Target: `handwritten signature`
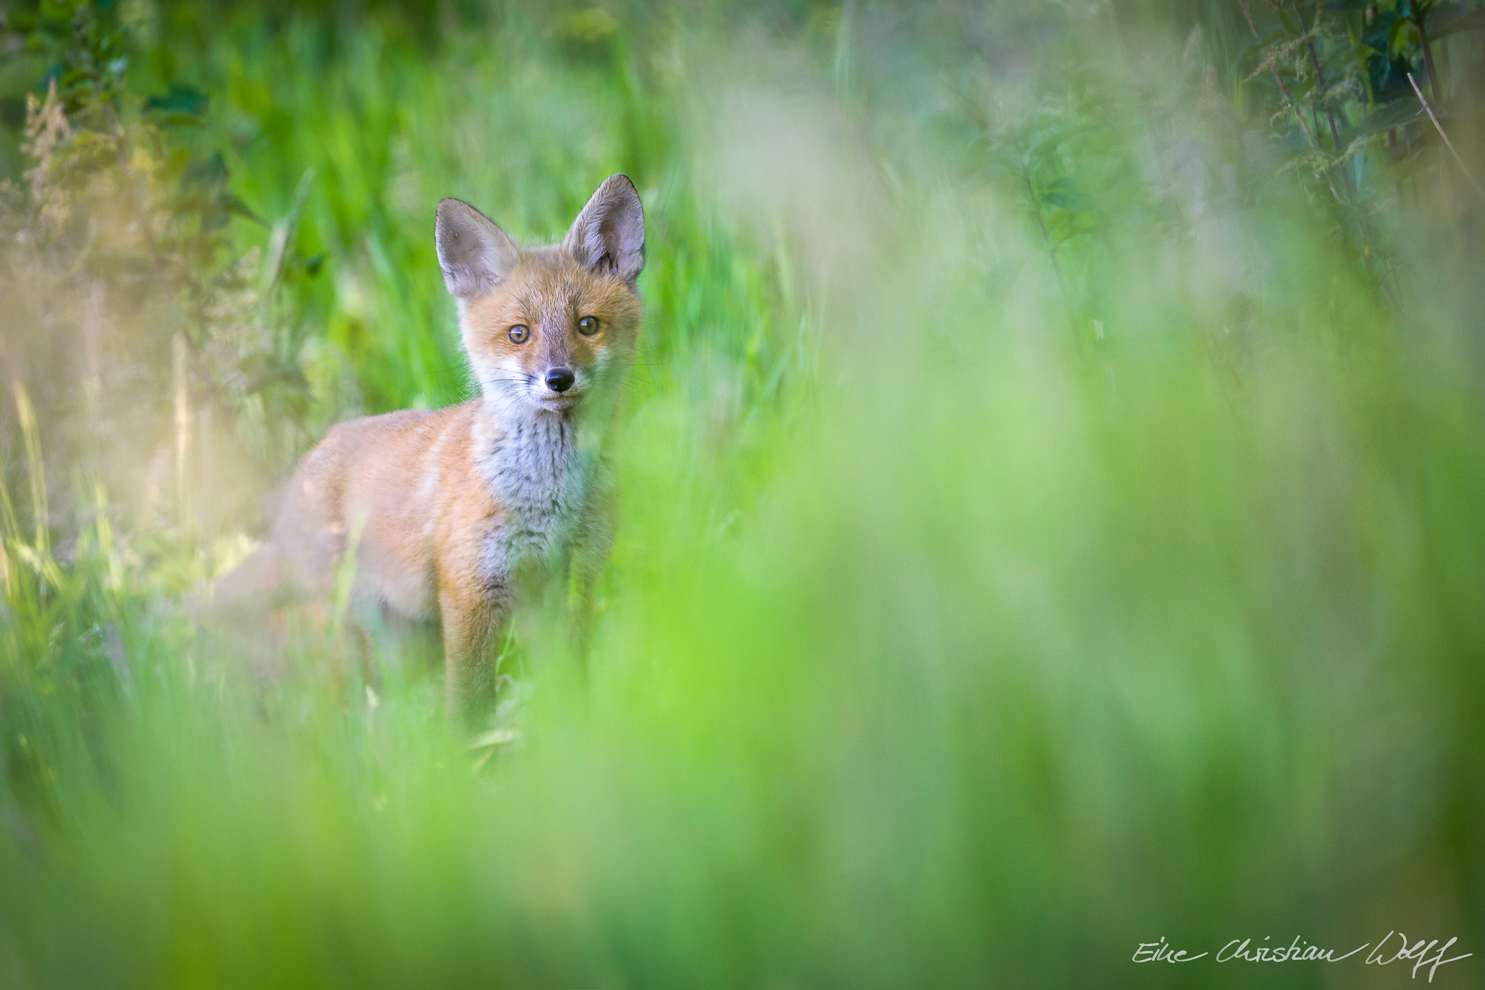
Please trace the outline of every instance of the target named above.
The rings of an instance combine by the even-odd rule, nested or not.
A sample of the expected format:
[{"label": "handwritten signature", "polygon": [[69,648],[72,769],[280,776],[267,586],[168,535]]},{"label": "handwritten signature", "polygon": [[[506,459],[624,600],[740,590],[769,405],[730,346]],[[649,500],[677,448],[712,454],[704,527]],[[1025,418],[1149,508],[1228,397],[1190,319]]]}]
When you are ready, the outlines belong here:
[{"label": "handwritten signature", "polygon": [[[1384,966],[1398,961],[1413,962],[1412,977],[1416,978],[1420,969],[1427,966],[1429,983],[1440,966],[1471,957],[1473,952],[1446,958],[1445,954],[1458,942],[1457,936],[1440,945],[1438,940],[1420,939],[1414,944],[1401,932],[1391,931],[1375,947],[1367,943],[1343,953],[1308,943],[1297,935],[1288,946],[1268,944],[1272,935],[1257,944],[1251,939],[1233,939],[1211,957],[1218,963],[1237,961],[1256,962],[1287,962],[1298,961],[1341,962],[1371,948],[1364,960],[1365,964]],[[1176,964],[1194,962],[1213,954],[1207,951],[1191,954],[1187,949],[1177,949],[1162,936],[1157,942],[1139,944],[1132,958],[1135,963],[1162,962]]]}]

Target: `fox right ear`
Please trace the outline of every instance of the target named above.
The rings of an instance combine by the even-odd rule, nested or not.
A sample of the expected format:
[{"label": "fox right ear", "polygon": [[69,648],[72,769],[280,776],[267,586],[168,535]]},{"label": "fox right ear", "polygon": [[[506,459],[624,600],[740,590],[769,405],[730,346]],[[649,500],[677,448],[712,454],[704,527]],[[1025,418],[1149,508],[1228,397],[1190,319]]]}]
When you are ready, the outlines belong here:
[{"label": "fox right ear", "polygon": [[519,248],[507,233],[471,205],[458,199],[446,198],[439,202],[436,213],[435,237],[439,262],[447,290],[456,298],[468,300],[487,293],[510,273],[519,258]]},{"label": "fox right ear", "polygon": [[606,179],[592,195],[575,220],[564,241],[564,248],[581,263],[593,270],[617,276],[633,288],[645,262],[645,248],[642,204],[632,181],[624,174],[615,174]]}]

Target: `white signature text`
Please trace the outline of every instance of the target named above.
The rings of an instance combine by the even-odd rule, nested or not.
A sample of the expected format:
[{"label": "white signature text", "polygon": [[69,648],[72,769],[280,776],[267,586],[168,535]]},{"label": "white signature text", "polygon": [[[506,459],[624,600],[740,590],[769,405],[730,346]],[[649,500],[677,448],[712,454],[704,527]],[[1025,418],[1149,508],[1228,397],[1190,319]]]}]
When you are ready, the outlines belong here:
[{"label": "white signature text", "polygon": [[1371,942],[1346,951],[1319,947],[1296,936],[1290,944],[1271,944],[1272,935],[1258,942],[1250,938],[1231,940],[1213,955],[1208,950],[1197,953],[1175,947],[1162,936],[1155,942],[1139,943],[1131,961],[1137,963],[1163,962],[1174,964],[1194,962],[1211,955],[1216,963],[1239,962],[1279,962],[1312,961],[1334,963],[1343,961],[1371,949],[1364,959],[1364,964],[1383,966],[1400,961],[1413,963],[1411,975],[1414,979],[1425,966],[1430,984],[1438,967],[1471,957],[1473,952],[1445,957],[1458,940],[1456,936],[1441,945],[1438,939],[1422,939],[1412,942],[1402,932],[1390,931],[1374,948]]}]

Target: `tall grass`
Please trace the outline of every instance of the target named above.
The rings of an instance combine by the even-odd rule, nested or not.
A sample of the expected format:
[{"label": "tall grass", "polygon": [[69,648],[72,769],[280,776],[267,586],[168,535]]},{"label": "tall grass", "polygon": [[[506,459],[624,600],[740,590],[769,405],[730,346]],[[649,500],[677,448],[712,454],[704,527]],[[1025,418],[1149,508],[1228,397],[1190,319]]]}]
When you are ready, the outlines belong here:
[{"label": "tall grass", "polygon": [[[187,412],[207,453],[175,470],[199,514],[138,510],[120,492],[149,491],[144,465],[87,449],[87,421],[31,413],[37,367],[62,410],[76,369],[11,308],[0,554],[0,986],[1390,986],[1400,966],[1130,963],[1139,942],[1214,950],[1235,937],[1350,948],[1395,930],[1485,947],[1481,724],[1485,724],[1485,487],[1477,271],[1481,206],[1441,157],[1399,180],[1377,153],[1353,202],[1287,161],[1267,112],[1249,112],[1224,13],[1188,44],[1191,11],[778,5],[758,14],[712,9],[505,12],[411,32],[385,10],[347,22],[165,4],[144,25],[134,84],[155,91],[188,79],[211,95],[211,112],[181,145],[224,152],[232,190],[268,223],[233,221],[229,255],[283,241],[282,283],[259,299],[274,355],[304,377],[307,398],[292,422],[249,400],[226,426]],[[620,466],[624,512],[585,674],[548,647],[536,615],[505,645],[501,744],[470,747],[443,719],[437,670],[385,656],[365,670],[307,632],[264,662],[199,626],[195,601],[260,520],[239,490],[265,489],[335,417],[461,400],[470,389],[432,251],[431,206],[444,194],[468,198],[522,239],[557,237],[600,177],[625,170],[647,206],[646,332],[628,396]],[[119,306],[108,317],[153,369],[158,395],[135,396],[171,451],[170,328]],[[1478,159],[1478,50],[1449,47],[1455,143]],[[1445,986],[1479,981],[1474,958],[1438,971]]]}]

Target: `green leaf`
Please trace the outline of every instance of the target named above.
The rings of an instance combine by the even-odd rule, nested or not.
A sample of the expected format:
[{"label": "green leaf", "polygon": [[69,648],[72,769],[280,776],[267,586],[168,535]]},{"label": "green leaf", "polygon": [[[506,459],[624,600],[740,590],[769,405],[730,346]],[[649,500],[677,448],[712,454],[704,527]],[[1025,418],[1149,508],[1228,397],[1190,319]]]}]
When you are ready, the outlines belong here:
[{"label": "green leaf", "polygon": [[165,94],[149,97],[144,104],[145,111],[164,114],[168,123],[199,123],[206,113],[209,105],[209,99],[205,94],[193,87],[173,83]]},{"label": "green leaf", "polygon": [[1347,146],[1356,139],[1398,127],[1409,125],[1427,119],[1425,112],[1415,98],[1395,100],[1383,105],[1369,114],[1361,124],[1343,134],[1342,143]]},{"label": "green leaf", "polygon": [[13,96],[0,97],[0,124],[13,130],[19,130],[24,126],[25,118],[25,103],[21,98]]},{"label": "green leaf", "polygon": [[1074,212],[1085,210],[1089,205],[1089,200],[1077,181],[1069,176],[1063,176],[1048,184],[1043,191],[1042,200],[1050,205]]},{"label": "green leaf", "polygon": [[220,152],[216,152],[210,158],[192,162],[186,166],[181,177],[181,184],[188,189],[217,188],[224,184],[229,173],[224,158]]},{"label": "green leaf", "polygon": [[1485,7],[1467,7],[1462,4],[1453,4],[1438,10],[1427,22],[1430,38],[1434,40],[1463,31],[1485,29]]},{"label": "green leaf", "polygon": [[223,190],[216,199],[216,205],[224,212],[245,218],[259,224],[265,223],[246,203],[233,193]]},{"label": "green leaf", "polygon": [[590,45],[605,41],[618,32],[620,26],[612,14],[597,5],[585,9],[567,12],[556,18],[553,24],[554,33],[562,40]]},{"label": "green leaf", "polygon": [[1261,60],[1261,53],[1272,43],[1285,37],[1285,32],[1279,26],[1271,26],[1264,29],[1258,37],[1254,38],[1240,49],[1234,61],[1234,65],[1257,65]]},{"label": "green leaf", "polygon": [[1388,31],[1386,51],[1390,57],[1397,57],[1406,48],[1416,48],[1419,44],[1419,38],[1416,26],[1406,19],[1398,19],[1391,23]]}]

